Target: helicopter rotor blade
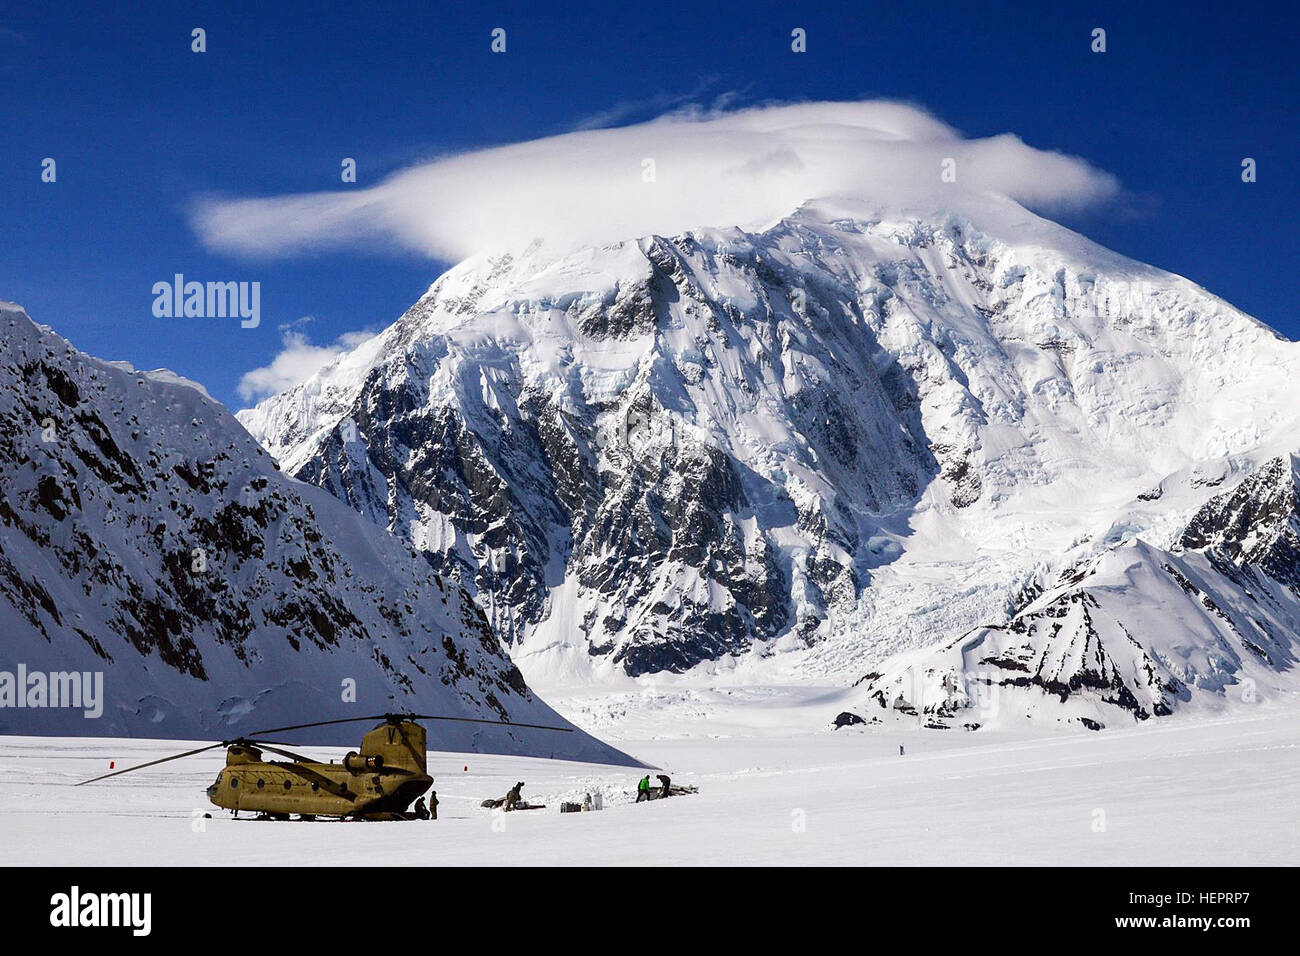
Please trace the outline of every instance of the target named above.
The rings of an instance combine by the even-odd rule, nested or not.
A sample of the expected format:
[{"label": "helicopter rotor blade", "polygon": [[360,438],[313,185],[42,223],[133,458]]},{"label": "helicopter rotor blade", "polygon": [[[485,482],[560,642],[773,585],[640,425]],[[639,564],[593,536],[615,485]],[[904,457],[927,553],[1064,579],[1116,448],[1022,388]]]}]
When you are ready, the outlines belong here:
[{"label": "helicopter rotor blade", "polygon": [[364,721],[401,719],[410,720],[436,720],[485,724],[528,729],[537,729],[561,732],[572,732],[573,728],[475,718],[425,714],[390,713],[384,714],[344,718],[268,729],[254,732],[254,738],[244,737],[212,744],[193,750],[172,755],[82,781],[73,786],[81,786],[142,769],[227,746],[242,743],[261,748],[299,762],[310,762],[309,758],[259,742],[255,737],[297,730]]},{"label": "helicopter rotor blade", "polygon": [[422,714],[396,713],[382,714],[344,718],[273,728],[254,732],[254,736],[261,736],[297,730],[355,722],[392,719],[433,720],[479,723],[512,727],[548,730],[560,732],[572,732],[572,728],[494,720],[489,719]]},{"label": "helicopter rotor blade", "polygon": [[225,743],[216,743],[197,749],[172,755],[120,770],[77,783],[75,786],[81,786],[174,760],[194,755],[225,746]]},{"label": "helicopter rotor blade", "polygon": [[412,719],[435,720],[481,723],[513,727],[548,730],[559,732],[573,732],[573,727],[556,727],[556,726],[475,718],[434,715],[425,715],[413,714],[411,715],[397,715]]},{"label": "helicopter rotor blade", "polygon": [[296,725],[285,726],[252,732],[255,737],[317,727],[336,725],[345,723],[386,719],[390,715],[383,714],[367,716],[342,718]]},{"label": "helicopter rotor blade", "polygon": [[229,742],[230,744],[244,744],[285,757],[300,763],[308,763],[313,762],[311,758],[286,750],[259,740],[251,739],[239,739],[241,740]]}]

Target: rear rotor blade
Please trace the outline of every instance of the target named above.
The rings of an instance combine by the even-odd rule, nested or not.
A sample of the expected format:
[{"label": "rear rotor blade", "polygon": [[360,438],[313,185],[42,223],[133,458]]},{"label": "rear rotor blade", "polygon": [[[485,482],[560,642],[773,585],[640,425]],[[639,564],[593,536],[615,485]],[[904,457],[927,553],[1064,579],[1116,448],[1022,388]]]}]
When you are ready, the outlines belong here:
[{"label": "rear rotor blade", "polygon": [[560,727],[545,725],[475,718],[432,715],[414,715],[400,715],[411,719],[451,721],[480,723],[513,727],[548,730],[560,732],[572,732],[573,728]]},{"label": "rear rotor blade", "polygon": [[345,723],[388,719],[389,714],[363,716],[334,719],[330,720],[285,726],[252,732],[253,736],[257,737],[296,730],[341,724]]},{"label": "rear rotor blade", "polygon": [[415,720],[435,720],[478,723],[532,729],[540,729],[561,732],[572,732],[572,728],[558,727],[546,725],[523,723],[477,718],[422,714],[396,713],[344,718],[266,729],[253,732],[254,736],[270,735],[289,731],[363,721],[404,719]]}]

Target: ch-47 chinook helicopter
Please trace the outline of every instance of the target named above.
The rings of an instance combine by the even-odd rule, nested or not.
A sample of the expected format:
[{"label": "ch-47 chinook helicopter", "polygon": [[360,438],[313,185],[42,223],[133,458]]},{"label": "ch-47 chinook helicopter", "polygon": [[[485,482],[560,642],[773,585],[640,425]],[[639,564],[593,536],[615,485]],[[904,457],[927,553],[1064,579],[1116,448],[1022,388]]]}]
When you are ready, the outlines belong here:
[{"label": "ch-47 chinook helicopter", "polygon": [[[308,820],[321,816],[371,820],[409,819],[406,808],[432,786],[433,778],[427,774],[426,731],[417,720],[443,720],[565,732],[572,729],[475,718],[409,714],[386,714],[346,718],[273,728],[109,773],[83,782],[79,786],[216,749],[227,747],[226,765],[206,792],[213,805],[236,812],[247,811],[273,819],[288,819],[291,813]],[[373,720],[384,721],[364,735],[359,752],[348,752],[340,763],[321,763],[256,738],[302,729]],[[263,760],[263,751],[286,757],[288,761]]]}]

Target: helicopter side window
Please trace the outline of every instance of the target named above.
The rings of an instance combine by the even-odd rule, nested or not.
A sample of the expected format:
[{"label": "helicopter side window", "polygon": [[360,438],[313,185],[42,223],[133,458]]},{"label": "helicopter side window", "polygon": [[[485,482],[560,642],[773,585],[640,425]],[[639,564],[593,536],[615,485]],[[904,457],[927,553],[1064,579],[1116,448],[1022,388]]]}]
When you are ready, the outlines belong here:
[{"label": "helicopter side window", "polygon": [[233,788],[237,788],[238,784],[238,778],[234,776],[230,776],[230,786]]},{"label": "helicopter side window", "polygon": [[259,777],[257,784],[258,789],[263,789],[265,786],[265,780]]},{"label": "helicopter side window", "polygon": [[312,792],[316,792],[320,790],[319,782],[313,780],[310,785]]},{"label": "helicopter side window", "polygon": [[291,790],[292,784],[291,780],[287,779],[284,782],[284,789],[287,791]]}]

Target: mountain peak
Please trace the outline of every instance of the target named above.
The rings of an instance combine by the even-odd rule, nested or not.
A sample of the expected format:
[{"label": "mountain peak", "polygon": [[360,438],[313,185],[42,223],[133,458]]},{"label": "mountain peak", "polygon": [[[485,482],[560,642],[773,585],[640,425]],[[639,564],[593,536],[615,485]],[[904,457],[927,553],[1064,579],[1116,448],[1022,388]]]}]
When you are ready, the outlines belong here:
[{"label": "mountain peak", "polygon": [[1288,397],[1300,363],[1300,348],[1186,280],[1118,256],[1008,201],[991,197],[956,209],[919,207],[886,213],[853,199],[815,201],[761,230],[702,229],[559,253],[540,247],[473,258],[445,273],[397,323],[308,382],[239,417],[296,476],[327,489],[406,540],[478,596],[531,678],[546,681],[603,680],[601,675],[726,666],[825,677],[1009,617],[1023,591],[1124,541],[1143,539],[1163,546],[1209,495],[1201,473],[1242,474],[1262,462],[1263,449],[1300,438]]}]

